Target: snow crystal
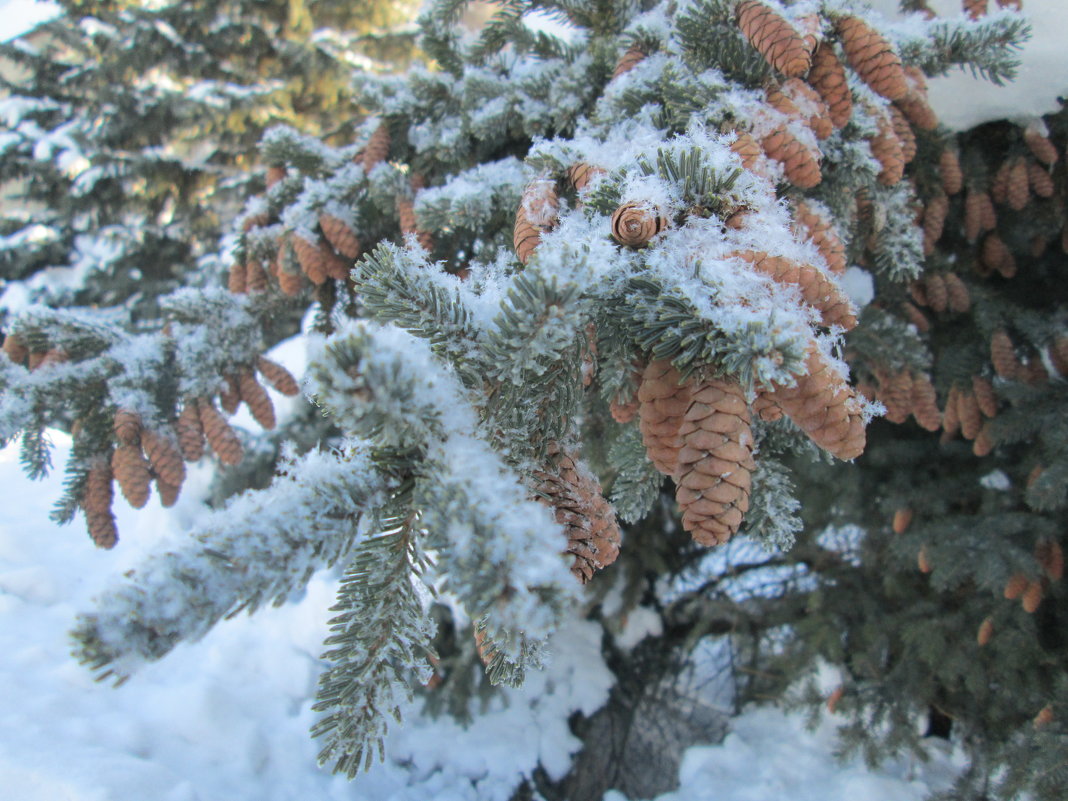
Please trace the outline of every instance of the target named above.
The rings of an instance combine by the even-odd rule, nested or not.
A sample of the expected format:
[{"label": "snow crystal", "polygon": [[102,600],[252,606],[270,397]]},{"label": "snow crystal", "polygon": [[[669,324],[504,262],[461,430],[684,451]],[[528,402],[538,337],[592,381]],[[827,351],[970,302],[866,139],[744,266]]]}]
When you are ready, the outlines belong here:
[{"label": "snow crystal", "polygon": [[980,485],[987,489],[999,491],[1008,491],[1011,487],[1011,479],[1004,471],[997,469],[981,477],[979,480]]}]

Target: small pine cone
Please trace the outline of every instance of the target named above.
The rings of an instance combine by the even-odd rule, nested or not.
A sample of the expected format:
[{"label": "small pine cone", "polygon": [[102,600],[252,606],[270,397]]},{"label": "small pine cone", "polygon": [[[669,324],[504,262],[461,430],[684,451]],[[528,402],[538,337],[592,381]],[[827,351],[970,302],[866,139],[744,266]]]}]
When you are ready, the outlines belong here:
[{"label": "small pine cone", "polygon": [[666,475],[673,475],[678,465],[678,456],[682,443],[679,437],[679,431],[691,398],[691,384],[680,384],[681,376],[668,360],[657,360],[649,363],[643,371],[638,391],[639,407],[639,426],[648,456],[658,471]]},{"label": "small pine cone", "polygon": [[317,285],[324,283],[327,279],[326,265],[318,241],[313,242],[293,232],[290,236],[290,242],[299,264],[304,272],[312,282]]},{"label": "small pine cone", "polygon": [[301,272],[289,272],[283,269],[279,269],[277,275],[280,290],[288,296],[293,297],[300,293],[302,286]]},{"label": "small pine cone", "polygon": [[895,510],[892,521],[892,531],[896,534],[901,534],[905,532],[911,523],[914,514],[912,508],[904,507]]},{"label": "small pine cone", "polygon": [[823,324],[829,326],[839,326],[846,330],[852,330],[856,325],[857,321],[849,299],[832,280],[816,267],[777,256],[769,256],[761,251],[743,251],[730,254],[747,262],[755,269],[778,282],[797,286],[805,302],[820,311]]},{"label": "small pine cone", "polygon": [[285,396],[295,396],[299,394],[299,386],[290,372],[282,366],[262,356],[257,358],[256,368],[273,388]]},{"label": "small pine cone", "polygon": [[15,334],[8,334],[4,337],[3,348],[3,352],[13,363],[22,364],[26,362],[29,356],[29,350]]},{"label": "small pine cone", "polygon": [[165,508],[169,508],[175,505],[180,494],[181,487],[178,485],[172,485],[167,483],[161,478],[157,477],[155,482],[157,493],[160,499],[161,506]]},{"label": "small pine cone", "polygon": [[1047,170],[1042,167],[1038,164],[1030,161],[1027,165],[1027,174],[1029,187],[1037,197],[1045,199],[1051,198],[1055,191],[1055,186],[1052,178]]},{"label": "small pine cone", "polygon": [[362,153],[362,166],[366,174],[376,166],[388,158],[391,142],[391,138],[388,126],[384,121],[378,125],[365,146]]},{"label": "small pine cone", "polygon": [[1046,704],[1036,715],[1032,721],[1033,728],[1037,730],[1042,729],[1052,723],[1055,717],[1052,706]]},{"label": "small pine cone", "polygon": [[998,409],[998,403],[996,395],[992,385],[987,379],[979,375],[973,375],[972,380],[973,393],[979,408],[983,415],[988,418],[992,418],[996,417]]},{"label": "small pine cone", "polygon": [[927,545],[922,545],[917,555],[917,566],[920,572],[924,574],[929,574],[933,569],[926,546]]},{"label": "small pine cone", "polygon": [[879,383],[878,398],[885,406],[887,411],[886,418],[889,422],[900,424],[905,422],[912,410],[912,377],[906,369],[890,375],[879,369],[877,376]]},{"label": "small pine cone", "polygon": [[960,421],[961,432],[963,437],[968,440],[975,440],[982,426],[982,416],[977,400],[971,392],[963,389],[957,394],[957,414]]},{"label": "small pine cone", "polygon": [[[819,94],[810,86],[799,78],[789,78],[778,89],[770,88],[765,91],[771,105],[785,114],[803,120],[819,140],[826,139],[834,130],[829,109]],[[781,108],[777,103],[783,103]]]},{"label": "small pine cone", "polygon": [[828,108],[831,121],[835,128],[843,128],[852,116],[852,97],[844,67],[836,56],[832,45],[824,41],[815,50],[812,57],[812,66],[807,77],[808,82],[819,94]]},{"label": "small pine cone", "polygon": [[888,110],[893,130],[902,147],[903,157],[906,164],[911,163],[917,154],[917,142],[916,137],[908,121],[900,110],[895,105],[889,105]]},{"label": "small pine cone", "polygon": [[787,93],[783,91],[783,85],[772,84],[765,88],[765,100],[771,107],[793,120],[803,120],[804,116],[793,98],[793,93]]},{"label": "small pine cone", "polygon": [[765,391],[758,391],[758,392],[752,404],[752,411],[765,421],[772,422],[782,419],[784,415],[782,408],[778,406],[773,397]]},{"label": "small pine cone", "polygon": [[1021,598],[1021,605],[1025,612],[1032,614],[1039,608],[1044,596],[1044,589],[1043,582],[1038,579],[1032,579],[1029,583]]},{"label": "small pine cone", "polygon": [[959,431],[960,425],[960,419],[958,413],[958,403],[960,392],[956,385],[952,385],[948,393],[943,414],[943,421],[942,426],[947,438],[953,436]]},{"label": "small pine cone", "polygon": [[993,231],[984,238],[980,253],[981,262],[991,270],[995,270],[1008,279],[1016,274],[1016,264],[1014,256],[997,233]]},{"label": "small pine cone", "polygon": [[1064,556],[1062,548],[1056,540],[1043,539],[1036,542],[1034,553],[1036,561],[1051,581],[1059,581],[1063,578],[1064,570]]},{"label": "small pine cone", "polygon": [[993,635],[994,631],[993,621],[991,617],[987,617],[981,623],[977,633],[976,639],[978,647],[984,647],[989,643]]},{"label": "small pine cone", "polygon": [[349,260],[357,260],[361,254],[361,248],[359,240],[354,230],[347,222],[336,216],[324,212],[319,215],[319,223],[325,239],[336,250]]},{"label": "small pine cone", "polygon": [[987,231],[991,231],[996,228],[997,222],[996,212],[992,200],[987,192],[978,193],[978,199],[980,218],[980,223],[983,230]]},{"label": "small pine cone", "polygon": [[944,192],[948,195],[958,194],[963,187],[963,172],[956,151],[947,147],[941,154],[939,160],[939,171]]},{"label": "small pine cone", "polygon": [[111,463],[112,472],[119,485],[123,495],[133,507],[139,509],[144,507],[149,497],[149,487],[151,478],[148,465],[139,445],[121,445],[113,451]]},{"label": "small pine cone", "polygon": [[981,198],[985,193],[970,190],[966,193],[964,208],[964,231],[967,241],[976,242],[983,230],[982,217],[982,202]]},{"label": "small pine cone", "polygon": [[600,167],[583,162],[578,162],[569,167],[567,173],[568,181],[576,191],[581,191],[596,177],[605,174],[605,170]]},{"label": "small pine cone", "polygon": [[243,457],[243,449],[237,436],[233,430],[217,411],[208,399],[198,399],[198,406],[201,425],[207,442],[221,462],[228,465],[237,465]]},{"label": "small pine cone", "polygon": [[925,131],[933,131],[938,127],[939,121],[937,115],[929,103],[925,76],[918,68],[910,66],[905,68],[906,80],[908,84],[908,93],[902,98],[896,101],[897,106],[908,121],[914,128]]},{"label": "small pine cone", "polygon": [[513,233],[513,243],[517,256],[522,263],[526,264],[540,241],[540,237],[554,226],[558,216],[558,199],[553,182],[547,179],[540,179],[529,184],[524,191],[516,216]]},{"label": "small pine cone", "polygon": [[683,529],[691,532],[695,541],[710,547],[727,542],[737,531],[749,506],[752,472],[756,469],[752,453],[754,443],[746,401],[740,384],[735,380],[709,379],[694,390],[679,433],[682,443],[675,475],[676,499],[682,514]]},{"label": "small pine cone", "polygon": [[928,304],[933,311],[941,313],[947,309],[948,305],[948,293],[945,281],[941,274],[935,273],[927,276],[924,280],[925,290]]},{"label": "small pine cone", "polygon": [[973,454],[978,457],[984,457],[992,451],[995,443],[991,433],[989,421],[985,421],[973,443]]},{"label": "small pine cone", "polygon": [[794,215],[795,230],[803,231],[813,242],[823,257],[832,273],[839,275],[845,272],[847,263],[845,246],[830,222],[806,203],[801,201],[796,204]]},{"label": "small pine cone", "polygon": [[940,240],[944,231],[944,225],[949,209],[949,199],[945,194],[939,193],[929,199],[924,209],[923,224],[925,242],[930,242],[932,246]]},{"label": "small pine cone", "polygon": [[948,306],[950,310],[956,313],[962,313],[967,312],[970,308],[970,294],[966,286],[962,280],[956,273],[951,272],[947,272],[943,274],[948,300]]},{"label": "small pine cone", "polygon": [[902,63],[888,40],[859,17],[846,15],[838,23],[838,29],[847,62],[873,91],[891,101],[902,99],[907,95],[909,89]]},{"label": "small pine cone", "polygon": [[793,135],[787,127],[783,126],[775,129],[761,140],[762,149],[768,157],[781,163],[787,179],[795,186],[802,189],[811,189],[820,183],[822,179],[819,162],[820,154],[818,150],[814,153],[811,149]]},{"label": "small pine cone", "polygon": [[757,0],[744,0],[737,7],[737,18],[740,29],[752,45],[774,69],[789,77],[799,77],[808,73],[811,63],[811,54],[804,37],[788,22],[772,9]]},{"label": "small pine cone", "polygon": [[1009,176],[1012,166],[1012,161],[1006,160],[1001,165],[995,173],[990,185],[990,194],[994,202],[998,204],[1006,204],[1008,197],[1008,188]]},{"label": "small pine cone", "polygon": [[616,65],[612,75],[612,80],[631,70],[647,57],[647,53],[637,46],[631,46],[628,50],[623,53]]},{"label": "small pine cone", "polygon": [[319,246],[323,259],[325,269],[328,277],[333,280],[344,281],[348,279],[352,266],[352,260],[337,254],[331,246],[326,241],[320,241]]},{"label": "small pine cone", "polygon": [[1054,339],[1048,350],[1053,367],[1061,377],[1068,377],[1068,336],[1058,335]]},{"label": "small pine cone", "polygon": [[613,237],[619,244],[634,248],[644,247],[655,236],[668,227],[668,220],[657,211],[641,203],[632,201],[621,205],[613,212],[611,220],[611,232]]},{"label": "small pine cone", "polygon": [[269,189],[280,181],[285,178],[287,171],[286,167],[282,165],[275,165],[268,167],[265,180],[266,186]]},{"label": "small pine cone", "polygon": [[826,704],[826,708],[829,714],[835,714],[839,703],[844,695],[844,687],[840,685],[841,686],[836,687],[828,697]]},{"label": "small pine cone", "polygon": [[198,404],[195,399],[187,399],[175,423],[175,428],[178,438],[179,448],[184,460],[190,462],[197,461],[203,456],[204,446],[204,436],[199,414]]},{"label": "small pine cone", "polygon": [[962,9],[972,20],[976,20],[987,14],[988,0],[962,0]]},{"label": "small pine cone", "polygon": [[1023,370],[1023,366],[1016,355],[1014,345],[1005,330],[998,330],[992,335],[991,344],[991,360],[995,371],[999,377],[1010,380],[1018,380]]},{"label": "small pine cone", "polygon": [[903,312],[910,323],[915,326],[920,333],[927,333],[930,329],[930,322],[922,312],[914,305],[906,301],[902,305]]},{"label": "small pine cone", "polygon": [[903,145],[895,133],[891,124],[885,117],[879,117],[877,125],[877,132],[869,141],[872,154],[882,167],[877,176],[879,183],[885,186],[897,185],[903,177],[906,164]]},{"label": "small pine cone", "polygon": [[820,447],[837,458],[847,460],[855,458],[863,452],[866,442],[866,434],[860,404],[851,387],[818,349],[810,347],[806,362],[807,374],[798,377],[795,384],[789,387],[775,386],[771,394],[774,400],[802,431]]},{"label": "small pine cone", "polygon": [[404,197],[398,197],[396,200],[396,209],[398,216],[400,229],[403,234],[413,234],[417,232],[418,228],[417,220],[414,210],[414,204],[411,199]]},{"label": "small pine cone", "polygon": [[239,384],[236,375],[228,374],[224,375],[225,387],[219,394],[220,407],[229,415],[233,415],[236,412],[241,400]]},{"label": "small pine cone", "polygon": [[276,422],[275,412],[272,401],[266,391],[255,378],[251,370],[247,370],[240,373],[238,382],[240,397],[247,405],[253,417],[264,429],[269,430],[274,429]]},{"label": "small pine cone", "polygon": [[1051,166],[1057,162],[1059,158],[1058,151],[1047,136],[1039,130],[1032,128],[1028,128],[1023,135],[1024,140],[1027,145],[1036,159],[1047,166]]},{"label": "small pine cone", "polygon": [[1025,573],[1014,573],[1009,579],[1006,584],[1003,593],[1004,598],[1008,600],[1015,600],[1024,594],[1030,582]]},{"label": "small pine cone", "polygon": [[730,149],[739,156],[745,168],[751,170],[756,166],[763,151],[755,139],[748,133],[742,132],[737,135],[737,139],[731,144]]},{"label": "small pine cone", "polygon": [[259,260],[251,260],[245,265],[246,275],[245,290],[250,293],[257,293],[266,291],[268,281],[266,271]]},{"label": "small pine cone", "polygon": [[929,376],[922,374],[913,376],[910,403],[913,415],[919,425],[927,431],[936,431],[942,426],[942,417],[937,404],[937,395]]},{"label": "small pine cone", "polygon": [[235,261],[230,267],[228,277],[228,289],[231,293],[238,294],[245,294],[247,286],[247,272],[244,264]]},{"label": "small pine cone", "polygon": [[1041,464],[1036,464],[1030,472],[1026,481],[1026,488],[1030,490],[1041,477],[1045,471],[1045,467]]},{"label": "small pine cone", "polygon": [[258,228],[267,226],[270,221],[270,215],[266,212],[258,212],[260,213],[251,214],[244,218],[242,222],[242,229],[245,233]]},{"label": "small pine cone", "polygon": [[1006,199],[1008,204],[1013,210],[1020,211],[1028,205],[1031,199],[1027,163],[1024,158],[1018,157],[1012,162],[1008,173],[1006,187]]},{"label": "small pine cone", "polygon": [[611,401],[610,405],[610,412],[612,417],[617,423],[624,424],[629,423],[637,416],[640,404],[636,397],[626,402]]},{"label": "small pine cone", "polygon": [[141,417],[138,413],[125,409],[118,409],[115,414],[113,424],[113,431],[118,442],[123,445],[135,445],[139,443],[142,430],[142,422]]},{"label": "small pine cone", "polygon": [[87,473],[82,503],[82,507],[85,512],[88,531],[96,546],[109,549],[117,543],[117,530],[112,509],[113,495],[111,467],[106,459],[98,457],[94,459]]},{"label": "small pine cone", "polygon": [[146,428],[142,434],[142,446],[153,471],[162,482],[179,490],[184,481],[186,472],[182,457],[175,442],[166,434]]},{"label": "small pine cone", "polygon": [[917,305],[927,307],[929,303],[927,296],[926,285],[924,281],[920,280],[914,280],[909,285],[908,290],[913,300]]}]

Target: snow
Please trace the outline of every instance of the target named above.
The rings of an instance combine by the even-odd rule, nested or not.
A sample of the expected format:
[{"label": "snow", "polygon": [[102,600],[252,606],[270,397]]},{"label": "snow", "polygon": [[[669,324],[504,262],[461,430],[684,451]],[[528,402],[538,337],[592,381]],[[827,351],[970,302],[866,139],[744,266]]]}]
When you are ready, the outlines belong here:
[{"label": "snow", "polygon": [[7,41],[28,32],[38,25],[58,15],[61,11],[61,7],[55,3],[38,0],[6,0],[0,4],[0,41]]}]

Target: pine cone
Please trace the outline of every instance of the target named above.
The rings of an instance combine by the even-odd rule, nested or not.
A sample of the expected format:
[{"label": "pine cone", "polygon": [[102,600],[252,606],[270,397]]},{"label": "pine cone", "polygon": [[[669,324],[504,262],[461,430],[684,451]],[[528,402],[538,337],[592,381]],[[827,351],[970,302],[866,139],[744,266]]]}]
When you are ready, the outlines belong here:
[{"label": "pine cone", "polygon": [[977,20],[987,13],[988,0],[962,0],[962,10],[973,20]]},{"label": "pine cone", "polygon": [[270,222],[270,215],[266,212],[257,212],[259,213],[251,214],[244,218],[242,222],[242,231],[247,232],[267,226]]},{"label": "pine cone", "polygon": [[758,160],[762,153],[760,146],[756,141],[749,133],[742,132],[737,135],[736,140],[730,145],[730,150],[735,153],[740,157],[742,164],[746,169],[751,170],[757,165]]},{"label": "pine cone", "polygon": [[925,76],[917,67],[905,67],[906,81],[909,87],[908,93],[902,98],[894,102],[911,125],[919,130],[932,131],[938,127],[939,121],[936,113],[929,104]]},{"label": "pine cone", "polygon": [[266,291],[267,285],[267,274],[259,260],[251,260],[245,264],[246,275],[245,290],[250,293],[256,293]]},{"label": "pine cone", "polygon": [[845,272],[847,264],[845,245],[839,237],[832,224],[824,217],[803,201],[799,201],[796,205],[794,214],[795,230],[800,227],[813,242],[823,257],[830,271],[837,276]]},{"label": "pine cone", "polygon": [[805,303],[820,311],[823,324],[829,326],[839,326],[849,331],[856,326],[857,321],[850,302],[835,283],[816,267],[799,263],[783,257],[773,256],[757,251],[742,251],[729,254],[747,262],[756,270],[778,282],[797,286]]},{"label": "pine cone", "polygon": [[925,244],[930,243],[931,247],[940,240],[944,230],[944,226],[949,209],[949,199],[945,194],[939,193],[928,200],[924,210],[923,223]]},{"label": "pine cone", "polygon": [[1038,579],[1031,579],[1021,598],[1021,605],[1025,612],[1032,614],[1039,608],[1044,596],[1044,587],[1042,581]]},{"label": "pine cone", "polygon": [[230,265],[228,277],[228,289],[231,293],[238,294],[243,294],[246,292],[247,280],[247,272],[244,264],[236,261]]},{"label": "pine cone", "polygon": [[892,531],[896,534],[902,534],[907,530],[913,518],[913,509],[906,507],[895,510],[892,521]]},{"label": "pine cone", "polygon": [[886,420],[898,424],[904,423],[912,411],[912,377],[906,369],[891,374],[882,369],[876,369],[876,376],[879,382],[877,397],[886,407]]},{"label": "pine cone", "polygon": [[963,174],[956,151],[946,148],[939,157],[939,171],[944,192],[948,195],[958,194],[963,187]]},{"label": "pine cone", "polygon": [[1060,544],[1055,540],[1043,539],[1036,542],[1034,553],[1036,561],[1051,581],[1060,581],[1064,574],[1064,554]]},{"label": "pine cone", "polygon": [[967,312],[970,308],[970,294],[966,286],[957,274],[952,272],[948,272],[943,274],[948,300],[948,306],[950,310],[956,313],[962,313]]},{"label": "pine cone", "polygon": [[1013,163],[1010,159],[1003,162],[995,173],[990,186],[990,194],[994,202],[998,204],[1003,204],[1007,202],[1008,192],[1009,174]]},{"label": "pine cone", "polygon": [[1050,705],[1046,705],[1035,716],[1032,721],[1033,728],[1037,730],[1043,729],[1055,720],[1053,709]]},{"label": "pine cone", "polygon": [[792,25],[770,8],[757,0],[744,0],[737,7],[737,18],[740,29],[752,45],[772,67],[788,77],[800,77],[808,72],[811,62],[811,55],[805,39]]},{"label": "pine cone", "polygon": [[528,185],[525,189],[516,215],[513,234],[513,242],[517,257],[525,265],[540,241],[541,235],[550,230],[555,225],[558,215],[558,199],[553,182],[547,179],[539,179]]},{"label": "pine cone", "polygon": [[879,183],[888,186],[896,185],[903,177],[906,163],[902,144],[895,133],[889,120],[880,114],[877,123],[877,133],[869,140],[872,153],[882,168],[877,176]]},{"label": "pine cone", "polygon": [[983,415],[989,418],[996,417],[998,409],[998,403],[996,395],[992,385],[987,379],[979,375],[974,375],[972,378],[973,393],[979,408]]},{"label": "pine cone", "polygon": [[564,526],[568,540],[567,552],[575,556],[571,571],[583,583],[589,581],[596,570],[601,569],[614,562],[618,556],[621,536],[613,508],[603,497],[599,483],[589,470],[579,465],[573,456],[561,450],[556,443],[550,443],[548,450],[549,467],[533,474],[538,483],[536,489],[542,502],[554,509],[556,521]]},{"label": "pine cone", "polygon": [[352,266],[352,261],[336,253],[331,245],[326,242],[321,240],[319,246],[327,276],[331,279],[341,281],[346,281],[349,277]]},{"label": "pine cone", "polygon": [[835,128],[842,128],[852,116],[852,95],[848,85],[845,69],[835,54],[832,46],[824,41],[815,50],[812,57],[812,66],[807,78],[808,82],[819,94],[828,108],[831,121]]},{"label": "pine cone", "polygon": [[1050,174],[1037,163],[1031,162],[1027,164],[1027,176],[1030,189],[1037,196],[1044,199],[1051,198],[1055,191],[1055,186]]},{"label": "pine cone", "polygon": [[29,356],[29,350],[15,334],[8,334],[4,337],[3,346],[3,352],[13,363],[22,364],[26,362]]},{"label": "pine cone", "polygon": [[917,328],[917,330],[924,334],[930,330],[930,323],[924,314],[913,304],[906,301],[901,307],[908,321]]},{"label": "pine cone", "polygon": [[631,70],[648,56],[642,49],[637,46],[632,46],[619,58],[612,75],[612,80]]},{"label": "pine cone", "polygon": [[113,431],[118,442],[123,445],[135,445],[139,443],[142,430],[141,416],[137,413],[126,409],[118,409],[115,414],[113,424]]},{"label": "pine cone", "polygon": [[982,197],[989,197],[984,193],[969,189],[966,195],[964,207],[965,214],[964,229],[966,239],[970,242],[976,242],[983,229],[983,222]]},{"label": "pine cone", "polygon": [[314,284],[319,285],[327,281],[326,265],[318,241],[313,242],[296,233],[292,233],[289,238],[291,245],[302,270]]},{"label": "pine cone", "polygon": [[1020,211],[1030,203],[1030,194],[1029,179],[1026,160],[1020,156],[1012,162],[1008,172],[1006,190],[1006,197],[1008,204],[1013,210]]},{"label": "pine cone", "polygon": [[219,395],[220,407],[229,415],[233,415],[237,410],[240,404],[241,398],[237,377],[233,373],[228,373],[223,376],[226,387]]},{"label": "pine cone", "polygon": [[775,129],[761,140],[761,146],[768,157],[781,163],[787,178],[792,184],[802,189],[811,189],[820,183],[822,179],[819,162],[820,156],[819,152],[813,153],[804,143],[799,140],[784,126]]},{"label": "pine cone", "polygon": [[609,405],[611,417],[618,423],[623,424],[629,423],[637,416],[640,404],[636,397],[628,401],[622,402],[613,400]]},{"label": "pine cone", "polygon": [[197,461],[203,456],[204,446],[204,437],[199,415],[198,402],[194,399],[187,399],[179,416],[175,422],[175,428],[178,438],[179,448],[184,459],[190,462]]},{"label": "pine cone", "polygon": [[145,454],[154,472],[161,481],[174,489],[175,495],[184,482],[186,472],[182,457],[175,442],[166,434],[149,429],[145,429],[142,433],[141,440]]},{"label": "pine cone", "polygon": [[930,308],[936,312],[944,312],[948,306],[948,293],[946,284],[941,274],[934,273],[927,276],[924,281],[926,295]]},{"label": "pine cone", "polygon": [[276,422],[275,412],[272,401],[266,391],[255,378],[251,370],[245,370],[239,374],[238,382],[240,398],[246,403],[253,417],[264,429],[269,430],[274,429]]},{"label": "pine cone", "polygon": [[927,431],[936,431],[942,426],[942,417],[937,404],[937,394],[928,374],[915,374],[912,379],[910,403],[913,415],[919,425]]},{"label": "pine cone", "polygon": [[167,483],[162,479],[158,477],[155,479],[157,493],[160,499],[161,506],[165,508],[169,508],[175,505],[180,494],[181,486],[172,485]]},{"label": "pine cone", "polygon": [[848,460],[855,458],[863,452],[867,440],[861,406],[853,391],[824,355],[816,347],[810,347],[806,362],[807,374],[798,377],[796,383],[790,387],[775,385],[771,394],[774,400],[793,421],[803,431],[819,446],[839,459]]},{"label": "pine cone", "polygon": [[960,392],[956,385],[952,385],[947,396],[943,416],[943,422],[942,426],[945,433],[946,439],[951,438],[959,431],[960,425],[960,419],[957,411],[958,407],[958,400]]},{"label": "pine cone", "polygon": [[614,239],[622,245],[634,248],[644,247],[656,235],[667,227],[669,221],[654,210],[638,202],[632,201],[621,205],[613,212],[611,220],[611,232]]},{"label": "pine cone", "polygon": [[370,173],[374,167],[388,158],[391,142],[391,138],[388,126],[383,120],[378,126],[371,136],[363,150],[362,157],[362,166],[366,174]]},{"label": "pine cone", "polygon": [[917,141],[912,128],[902,112],[895,105],[890,105],[887,109],[890,119],[892,130],[901,144],[904,162],[907,164],[913,161],[917,153]]},{"label": "pine cone", "polygon": [[113,475],[118,482],[122,493],[131,506],[138,509],[143,508],[148,501],[150,479],[149,466],[143,455],[139,445],[120,445],[112,454],[111,465]]},{"label": "pine cone", "polygon": [[657,360],[649,363],[644,370],[638,392],[639,406],[639,426],[648,456],[658,471],[666,475],[672,475],[677,468],[679,451],[682,446],[679,431],[691,398],[691,387],[688,383],[680,385],[681,376],[668,360]]},{"label": "pine cone", "polygon": [[256,365],[257,369],[272,387],[285,396],[295,396],[299,394],[299,386],[290,372],[282,366],[260,355],[257,360]]},{"label": "pine cone", "polygon": [[752,451],[754,443],[746,401],[741,387],[735,380],[709,379],[694,390],[679,432],[682,443],[675,475],[676,499],[682,514],[683,529],[691,532],[696,542],[708,546],[725,543],[736,533],[749,507],[751,474],[755,467]]},{"label": "pine cone", "polygon": [[221,462],[228,465],[237,465],[243,457],[243,449],[239,440],[233,430],[217,411],[208,399],[199,399],[197,404],[199,412],[201,425],[208,443]]},{"label": "pine cone", "polygon": [[358,259],[361,254],[361,248],[359,240],[351,226],[339,217],[324,212],[319,215],[320,227],[327,242],[347,259],[352,260]]},{"label": "pine cone", "polygon": [[1068,377],[1068,336],[1058,335],[1054,339],[1048,351],[1053,366],[1057,372],[1062,377]]},{"label": "pine cone", "polygon": [[265,180],[266,186],[269,189],[280,181],[285,178],[287,171],[286,167],[283,165],[273,165],[268,167]]},{"label": "pine cone", "polygon": [[876,93],[892,101],[905,98],[909,88],[901,61],[888,40],[859,17],[846,15],[839,22],[837,27],[848,64],[855,70],[860,78]]},{"label": "pine cone", "polygon": [[789,97],[802,118],[818,139],[822,140],[828,138],[834,130],[834,126],[828,106],[817,91],[799,78],[789,78],[783,84],[781,92]]},{"label": "pine cone", "polygon": [[1041,131],[1034,128],[1029,128],[1024,131],[1023,137],[1025,142],[1035,157],[1043,164],[1051,166],[1059,160],[1059,154],[1056,148],[1045,134]]},{"label": "pine cone", "polygon": [[298,295],[302,288],[302,278],[300,272],[290,272],[280,267],[277,270],[277,277],[280,290],[288,296],[292,297]]},{"label": "pine cone", "polygon": [[567,172],[568,180],[572,187],[577,191],[583,190],[595,177],[605,174],[605,170],[600,167],[583,162],[578,162],[569,167]]},{"label": "pine cone", "polygon": [[110,549],[117,543],[117,528],[112,510],[113,494],[111,468],[106,459],[97,457],[93,459],[86,476],[86,482],[82,500],[82,507],[85,512],[87,528],[90,535],[97,547]]},{"label": "pine cone", "polygon": [[924,574],[928,574],[932,572],[933,568],[929,556],[926,545],[922,545],[917,555],[917,566],[919,571]]},{"label": "pine cone", "polygon": [[976,639],[978,646],[982,647],[987,645],[990,641],[994,632],[994,625],[991,617],[987,617],[982,622],[978,630]]},{"label": "pine cone", "polygon": [[992,232],[984,238],[981,250],[981,260],[990,270],[995,270],[1005,278],[1011,278],[1016,274],[1017,268],[1015,259],[1011,252],[996,232]]},{"label": "pine cone", "polygon": [[775,401],[773,397],[765,390],[758,390],[757,394],[752,404],[752,411],[758,415],[761,419],[767,422],[773,422],[782,419],[784,414],[782,410]]},{"label": "pine cone", "polygon": [[1025,573],[1015,573],[1009,579],[1005,586],[1003,594],[1005,599],[1010,600],[1014,600],[1020,597],[1026,590],[1029,584],[1029,580]]},{"label": "pine cone", "polygon": [[1006,332],[998,329],[992,336],[991,343],[991,361],[998,376],[1008,380],[1018,380],[1023,369],[1023,365],[1016,356],[1014,345]]}]

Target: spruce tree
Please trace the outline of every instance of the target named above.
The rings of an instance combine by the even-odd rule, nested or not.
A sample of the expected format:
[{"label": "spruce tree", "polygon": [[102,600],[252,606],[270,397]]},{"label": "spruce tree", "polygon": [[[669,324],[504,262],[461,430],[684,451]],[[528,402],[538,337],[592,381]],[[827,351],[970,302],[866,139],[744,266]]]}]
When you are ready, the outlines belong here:
[{"label": "spruce tree", "polygon": [[[244,402],[265,430],[275,423],[267,385],[297,394],[295,378],[261,355],[311,307],[313,338],[304,392],[324,419],[317,448],[288,456],[269,488],[241,493],[191,534],[183,547],[155,554],[77,621],[74,652],[100,676],[120,679],[233,614],[287,599],[323,566],[344,567],[315,708],[323,762],[353,777],[380,755],[383,734],[415,695],[442,712],[470,715],[475,662],[491,684],[519,683],[547,657],[547,642],[570,618],[596,621],[616,684],[602,709],[570,721],[583,745],[565,776],[516,776],[515,797],[600,798],[608,788],[644,798],[671,787],[680,748],[710,733],[681,681],[713,639],[728,646],[739,700],[787,692],[819,662],[837,667],[843,679],[828,699],[813,687],[794,698],[844,718],[843,743],[875,759],[924,747],[923,729],[957,738],[973,758],[953,797],[1062,797],[1068,717],[1061,514],[1066,495],[1060,394],[1068,355],[1056,275],[1065,261],[1063,115],[1023,130],[1006,122],[958,136],[941,127],[926,98],[925,79],[963,66],[998,83],[1010,79],[1028,27],[1015,12],[941,20],[922,13],[893,28],[851,1],[504,2],[475,39],[457,30],[464,2],[437,0],[422,15],[420,48],[432,62],[398,77],[360,76],[358,102],[372,113],[347,144],[276,126],[263,138],[262,159],[273,168],[266,190],[250,198],[222,252],[231,265],[228,285],[179,290],[160,299],[161,327],[119,330],[102,310],[34,308],[12,322],[0,368],[0,438],[21,437],[28,470],[47,469],[47,427],[73,431],[74,446],[57,518],[83,516],[98,545],[115,545],[114,484],[133,505],[178,492],[183,464],[213,453],[225,473],[256,447],[257,434],[235,431],[223,415]],[[636,648],[626,643],[624,618],[641,610],[659,624]],[[534,10],[556,17],[567,36],[527,24]],[[644,725],[672,734],[654,743],[630,734]]]}]

